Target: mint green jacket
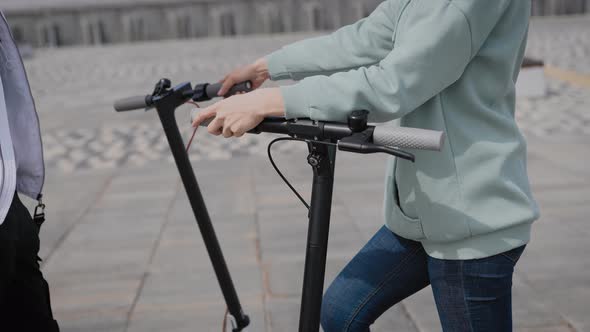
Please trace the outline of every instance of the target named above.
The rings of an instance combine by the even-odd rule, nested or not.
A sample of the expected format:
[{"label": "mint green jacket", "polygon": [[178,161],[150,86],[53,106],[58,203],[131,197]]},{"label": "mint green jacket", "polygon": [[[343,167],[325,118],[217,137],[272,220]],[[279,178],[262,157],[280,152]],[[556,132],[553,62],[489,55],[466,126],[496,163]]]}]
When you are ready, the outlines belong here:
[{"label": "mint green jacket", "polygon": [[529,243],[532,222],[539,217],[538,207],[531,193],[527,172],[526,144],[515,121],[515,84],[524,55],[531,5],[530,0],[389,0],[382,3],[369,17],[326,36],[301,41],[287,46],[267,57],[271,78],[301,80],[297,84],[281,88],[288,118],[306,118],[329,121],[345,121],[352,110],[370,110],[370,122],[382,122],[399,119],[402,126],[445,131],[447,138],[442,152],[410,150],[416,157],[416,162],[394,161],[388,166],[384,206],[386,226],[401,237],[421,242],[429,256],[442,259],[471,259],[487,257]]}]

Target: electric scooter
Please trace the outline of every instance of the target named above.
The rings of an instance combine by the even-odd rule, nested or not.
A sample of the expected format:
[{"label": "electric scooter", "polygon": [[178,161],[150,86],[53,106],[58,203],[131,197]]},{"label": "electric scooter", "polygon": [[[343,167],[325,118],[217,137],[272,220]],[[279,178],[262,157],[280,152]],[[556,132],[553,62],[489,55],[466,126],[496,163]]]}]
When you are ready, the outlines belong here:
[{"label": "electric scooter", "polygon": [[[413,154],[401,149],[419,149],[439,151],[443,146],[444,132],[401,127],[394,128],[369,126],[368,121],[368,111],[351,111],[347,123],[314,121],[309,119],[287,120],[283,118],[268,118],[249,133],[253,134],[268,133],[287,135],[286,139],[306,142],[309,150],[307,160],[313,171],[313,182],[311,202],[309,206],[309,220],[299,327],[299,332],[309,332],[320,331],[320,314],[323,292],[332,198],[336,150],[363,154],[384,153],[412,162],[416,159]],[[170,80],[162,78],[157,84],[152,94],[123,99],[116,102],[114,108],[118,112],[155,108],[158,114],[183,183],[227,306],[233,332],[244,331],[250,322],[249,317],[244,313],[228,269],[187,152],[176,121],[175,110],[189,101],[200,102],[210,100],[217,97],[222,84],[198,84],[193,88],[189,82],[172,87]],[[233,87],[224,97],[228,97],[237,93],[251,91],[251,82],[244,82]],[[292,187],[279,172],[292,190],[301,198]]]}]

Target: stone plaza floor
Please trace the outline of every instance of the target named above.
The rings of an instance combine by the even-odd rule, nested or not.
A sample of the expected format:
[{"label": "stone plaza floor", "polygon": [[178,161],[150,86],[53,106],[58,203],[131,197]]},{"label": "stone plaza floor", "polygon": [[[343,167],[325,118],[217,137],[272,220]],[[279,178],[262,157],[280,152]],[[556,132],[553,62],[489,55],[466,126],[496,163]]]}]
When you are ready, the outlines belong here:
[{"label": "stone plaza floor", "polygon": [[[90,48],[41,50],[25,62],[42,122],[47,168],[46,196],[48,219],[41,233],[43,270],[51,286],[54,311],[64,332],[220,331],[225,307],[211,267],[154,111],[116,114],[110,105],[119,97],[148,93],[159,78],[168,77],[174,81],[213,82],[238,64],[244,64],[288,43],[311,35],[297,34],[163,42]],[[578,82],[548,78],[548,95],[541,99],[518,98],[517,119],[529,142],[529,175],[543,216],[534,226],[533,239],[518,265],[514,280],[514,319],[517,332],[590,332],[590,229],[587,218],[590,213],[590,88]],[[297,330],[307,224],[306,210],[277,176],[264,155],[270,135],[249,136],[239,140],[224,140],[199,132],[190,155],[245,311],[252,317],[251,331],[281,332]],[[326,286],[382,224],[381,212],[385,157],[338,154],[338,160],[326,280]],[[590,16],[570,18],[533,19],[528,54],[543,59],[550,66],[576,73],[587,80],[590,74]],[[390,310],[374,324],[373,331],[441,331],[429,287]],[[284,143],[276,147],[277,163],[296,187],[309,197],[311,172],[305,160],[306,148],[297,143]],[[188,108],[179,111],[178,118],[184,133],[189,136]]]}]

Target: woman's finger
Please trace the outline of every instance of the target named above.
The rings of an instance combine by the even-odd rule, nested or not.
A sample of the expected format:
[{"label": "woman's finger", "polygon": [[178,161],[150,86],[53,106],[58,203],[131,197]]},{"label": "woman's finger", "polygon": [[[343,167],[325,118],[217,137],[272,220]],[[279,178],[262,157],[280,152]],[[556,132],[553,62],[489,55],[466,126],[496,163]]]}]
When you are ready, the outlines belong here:
[{"label": "woman's finger", "polygon": [[236,83],[234,78],[233,75],[228,75],[223,82],[222,86],[219,91],[218,94],[218,96],[225,96],[225,95]]},{"label": "woman's finger", "polygon": [[242,137],[245,133],[245,132],[240,124],[240,121],[235,121],[231,126],[231,130],[234,136],[240,138],[238,137]]},{"label": "woman's finger", "polygon": [[235,136],[235,132],[234,128],[236,128],[236,123],[237,125],[240,121],[240,117],[238,116],[230,116],[225,119],[223,126],[224,127],[223,131],[224,130],[223,134],[225,138]]},{"label": "woman's finger", "polygon": [[211,118],[215,116],[217,112],[217,107],[213,108],[213,106],[204,109],[200,112],[199,112],[193,121],[193,126],[194,128],[198,128],[202,123]]},{"label": "woman's finger", "polygon": [[218,117],[215,117],[208,126],[207,128],[209,133],[213,135],[218,136],[222,133],[223,127],[223,120]]},{"label": "woman's finger", "polygon": [[222,136],[225,138],[229,138],[233,136],[233,132],[231,130],[231,126],[224,123],[222,130]]}]

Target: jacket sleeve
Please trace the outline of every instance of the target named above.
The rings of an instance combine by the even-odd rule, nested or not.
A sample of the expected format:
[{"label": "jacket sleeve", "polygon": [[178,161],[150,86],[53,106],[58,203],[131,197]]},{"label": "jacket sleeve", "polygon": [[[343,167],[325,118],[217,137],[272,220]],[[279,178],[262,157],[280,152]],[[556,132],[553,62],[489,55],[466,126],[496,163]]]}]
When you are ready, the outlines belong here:
[{"label": "jacket sleeve", "polygon": [[[481,46],[503,13],[502,5],[513,0],[475,0],[463,1],[471,4],[468,10],[476,8],[473,12],[469,12],[452,2],[444,0],[413,0],[410,6],[414,6],[406,19],[411,20],[396,42],[396,47],[381,61],[376,65],[327,76],[310,77],[294,85],[281,88],[288,118],[308,118],[327,121],[344,121],[352,110],[365,109],[370,111],[370,122],[383,122],[399,118],[414,110],[459,79],[476,51],[472,48]],[[479,34],[473,40],[472,28],[474,24]]]},{"label": "jacket sleeve", "polygon": [[329,35],[303,40],[287,46],[267,56],[269,71],[273,80],[290,79],[299,80],[309,76],[331,74],[337,72],[375,64],[384,58],[393,48],[393,40],[395,25],[402,1],[395,1],[389,0],[381,3],[378,7],[370,16],[359,21],[354,24],[343,27]]}]

